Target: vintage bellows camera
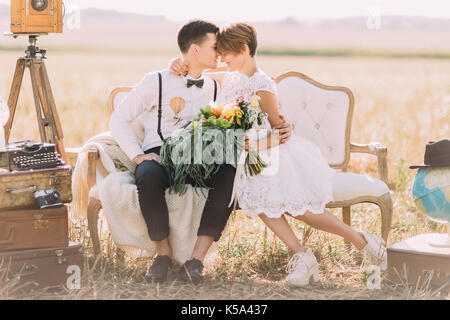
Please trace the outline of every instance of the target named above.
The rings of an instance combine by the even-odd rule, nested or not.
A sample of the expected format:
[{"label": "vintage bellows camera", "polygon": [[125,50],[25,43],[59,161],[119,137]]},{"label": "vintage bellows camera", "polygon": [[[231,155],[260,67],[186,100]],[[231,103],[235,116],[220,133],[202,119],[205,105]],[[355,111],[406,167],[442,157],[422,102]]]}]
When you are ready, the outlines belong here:
[{"label": "vintage bellows camera", "polygon": [[58,33],[63,33],[63,0],[11,0],[11,32],[14,34],[23,34]]}]

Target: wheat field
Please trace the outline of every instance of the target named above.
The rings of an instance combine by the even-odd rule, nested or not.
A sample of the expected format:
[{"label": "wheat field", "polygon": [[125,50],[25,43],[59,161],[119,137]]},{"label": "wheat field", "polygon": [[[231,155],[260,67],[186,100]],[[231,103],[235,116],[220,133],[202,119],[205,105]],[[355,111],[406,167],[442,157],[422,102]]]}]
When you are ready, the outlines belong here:
[{"label": "wheat field", "polygon": [[[256,218],[250,218],[238,211],[230,218],[227,228],[205,267],[205,282],[197,287],[172,280],[162,286],[143,283],[143,276],[152,260],[148,258],[133,260],[126,257],[114,245],[106,230],[102,234],[103,258],[95,260],[87,231],[86,222],[71,222],[71,240],[83,242],[86,254],[86,265],[81,289],[74,291],[66,290],[55,292],[40,291],[23,293],[12,282],[4,283],[0,275],[0,299],[34,298],[39,299],[450,299],[448,293],[429,286],[396,285],[383,281],[381,290],[369,290],[366,285],[367,274],[360,269],[361,257],[356,250],[347,247],[339,237],[315,230],[299,222],[289,220],[304,245],[312,248],[320,264],[321,282],[301,289],[287,288],[283,281],[286,275],[284,268],[289,259],[289,250]],[[355,95],[355,107],[351,132],[351,141],[357,143],[380,142],[388,147],[389,182],[394,202],[394,213],[388,246],[423,232],[446,232],[446,227],[429,220],[415,209],[410,188],[416,171],[407,169],[409,165],[423,163],[423,155],[426,141],[450,138],[450,59],[414,59],[326,57],[270,57],[262,56],[257,58],[261,68],[269,75],[276,76],[286,71],[299,71],[324,84],[349,87]],[[81,52],[59,51],[48,55],[47,68],[65,136],[65,148],[82,146],[90,137],[108,130],[106,104],[109,92],[117,86],[133,86],[147,72],[164,68],[176,53],[102,52]],[[39,139],[29,76],[25,75],[24,81],[10,140]],[[380,234],[380,215],[376,205],[362,204],[352,207],[352,225],[356,228]],[[8,97],[16,60],[21,52],[0,50],[0,97]],[[352,155],[349,171],[377,175],[377,160],[369,155]],[[332,210],[335,215],[340,216],[340,211]]]}]

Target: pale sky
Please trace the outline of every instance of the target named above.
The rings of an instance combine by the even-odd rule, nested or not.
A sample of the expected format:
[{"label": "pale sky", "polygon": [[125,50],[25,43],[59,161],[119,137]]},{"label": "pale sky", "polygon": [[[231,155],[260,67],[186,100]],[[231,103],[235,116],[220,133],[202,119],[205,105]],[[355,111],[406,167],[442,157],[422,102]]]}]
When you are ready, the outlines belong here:
[{"label": "pale sky", "polygon": [[[381,15],[395,15],[441,17],[450,18],[450,0],[444,0],[63,0],[68,7],[77,6],[81,8],[87,8],[92,7],[104,9],[114,9],[118,11],[157,15],[163,15],[171,20],[181,21],[193,18],[227,21],[247,20],[251,21],[276,20],[292,17],[299,19],[326,18],[340,18],[352,16],[369,16],[374,6],[379,8]],[[0,0],[0,3],[9,4],[11,0]]]}]

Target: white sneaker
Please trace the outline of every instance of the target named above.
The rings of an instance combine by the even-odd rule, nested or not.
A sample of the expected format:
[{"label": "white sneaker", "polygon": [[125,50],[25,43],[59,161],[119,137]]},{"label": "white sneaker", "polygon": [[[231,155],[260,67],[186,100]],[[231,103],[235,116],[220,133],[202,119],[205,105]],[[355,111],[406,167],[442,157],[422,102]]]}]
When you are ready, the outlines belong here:
[{"label": "white sneaker", "polygon": [[363,236],[367,242],[367,244],[361,251],[363,254],[363,264],[370,264],[379,266],[382,271],[385,271],[387,268],[387,255],[385,246],[385,241],[379,237],[375,235],[368,233],[364,232],[360,232]]},{"label": "white sneaker", "polygon": [[309,284],[310,277],[313,276],[314,281],[319,281],[319,266],[315,257],[310,248],[308,248],[306,252],[298,253],[294,254],[291,258],[286,268],[286,272],[290,274],[286,278],[288,285],[295,286],[305,286]]}]

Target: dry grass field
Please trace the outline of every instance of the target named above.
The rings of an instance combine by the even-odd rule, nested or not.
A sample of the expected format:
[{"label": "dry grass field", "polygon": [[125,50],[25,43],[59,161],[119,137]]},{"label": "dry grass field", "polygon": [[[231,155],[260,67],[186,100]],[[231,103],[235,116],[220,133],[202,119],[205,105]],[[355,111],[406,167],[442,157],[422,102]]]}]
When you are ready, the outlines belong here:
[{"label": "dry grass field", "polygon": [[[228,226],[206,266],[206,281],[198,287],[180,283],[172,277],[168,283],[159,286],[143,283],[143,276],[152,259],[130,260],[115,247],[106,231],[102,234],[103,258],[95,261],[84,221],[71,223],[71,240],[83,242],[87,258],[81,290],[71,291],[22,293],[13,283],[6,283],[0,274],[0,299],[34,298],[41,299],[450,299],[448,293],[429,286],[394,285],[383,280],[381,290],[369,290],[366,285],[367,274],[360,269],[361,255],[353,249],[348,249],[340,238],[311,228],[299,222],[291,221],[293,227],[305,246],[312,247],[320,265],[321,282],[301,289],[292,289],[285,286],[283,280],[286,275],[284,268],[290,258],[287,249],[257,218],[250,218],[237,211],[230,220]],[[346,86],[352,90],[356,99],[351,136],[352,142],[363,143],[378,141],[388,147],[389,180],[394,202],[394,214],[388,246],[423,232],[446,232],[445,226],[434,223],[418,212],[413,203],[410,190],[415,171],[407,169],[410,164],[422,163],[426,141],[450,137],[450,60],[324,57],[262,57],[258,59],[260,67],[273,77],[290,70],[301,72],[324,84]],[[59,51],[49,53],[47,67],[64,132],[66,147],[78,147],[94,135],[108,130],[108,120],[106,116],[106,103],[110,90],[118,86],[135,84],[148,71],[165,68],[172,55],[132,53]],[[29,75],[24,78],[24,86],[20,97],[11,140],[38,139]],[[355,228],[380,234],[380,216],[377,206],[365,204],[352,207],[352,223]],[[0,51],[0,96],[8,97],[16,59],[22,52]],[[376,158],[352,155],[350,170],[377,176]],[[332,212],[340,217],[339,210]]]}]

